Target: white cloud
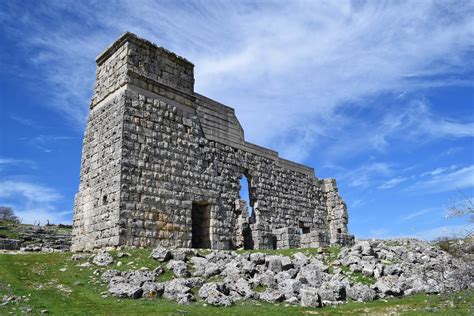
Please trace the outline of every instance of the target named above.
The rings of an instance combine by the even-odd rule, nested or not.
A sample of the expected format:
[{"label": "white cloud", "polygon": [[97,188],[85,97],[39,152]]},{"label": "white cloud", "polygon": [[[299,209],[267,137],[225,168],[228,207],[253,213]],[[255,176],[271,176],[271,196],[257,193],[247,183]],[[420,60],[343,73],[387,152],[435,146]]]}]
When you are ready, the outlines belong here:
[{"label": "white cloud", "polygon": [[73,137],[67,136],[47,135],[43,135],[41,134],[31,138],[20,138],[20,140],[24,141],[29,145],[46,153],[50,153],[54,151],[54,149],[52,148],[58,147],[57,142],[73,140]]},{"label": "white cloud", "polygon": [[407,190],[419,193],[419,192],[434,193],[466,189],[474,186],[474,165],[469,165],[471,166],[464,167],[457,170],[434,175],[432,178],[418,181],[407,188]]},{"label": "white cloud", "polygon": [[[474,4],[469,2],[401,1],[388,3],[339,1],[241,2],[184,2],[177,5],[172,2],[138,1],[98,2],[58,2],[35,5],[34,10],[13,11],[6,8],[1,16],[7,34],[16,38],[30,51],[32,62],[39,67],[52,88],[52,106],[81,126],[85,120],[94,77],[94,57],[125,30],[133,31],[190,59],[196,66],[196,91],[235,107],[249,140],[280,150],[285,157],[303,160],[324,139],[331,139],[350,124],[355,103],[374,107],[367,100],[382,93],[395,92],[400,95],[423,89],[442,86],[471,84],[455,76],[473,68],[464,60],[473,47],[474,29],[472,19]],[[472,122],[459,122],[442,118],[421,120],[418,129],[433,136],[459,137],[472,136]],[[382,148],[388,144],[387,134],[380,130],[369,138],[353,139],[352,149],[371,147]],[[79,18],[62,24],[44,23],[44,20],[61,20],[68,12]],[[394,122],[383,122],[387,126],[400,131],[398,116],[393,115]]]},{"label": "white cloud", "polygon": [[433,140],[442,139],[451,139],[474,136],[474,123],[470,122],[449,120],[433,113],[427,100],[423,98],[419,99],[412,99],[405,101],[401,100],[394,104],[385,104],[373,111],[374,117],[370,118],[363,116],[359,117],[352,113],[353,118],[340,121],[340,129],[345,130],[334,138],[334,142],[324,151],[332,161],[340,157],[347,157],[372,151],[385,152],[397,146],[404,148],[411,146],[419,146]]},{"label": "white cloud", "polygon": [[6,157],[0,157],[0,172],[5,169],[14,166],[16,167],[21,166],[26,166],[30,168],[34,169],[37,167],[35,162],[27,159],[18,159]]},{"label": "white cloud", "polygon": [[387,163],[381,162],[371,162],[353,170],[347,170],[340,172],[337,178],[341,180],[346,181],[350,187],[359,188],[363,189],[372,186],[374,182],[378,181],[378,177],[383,177],[390,176],[393,172],[391,165]]},{"label": "white cloud", "polygon": [[449,167],[443,167],[437,168],[433,170],[425,172],[420,175],[420,177],[429,176],[436,176],[447,171],[454,170],[458,167],[456,165],[452,165]]},{"label": "white cloud", "polygon": [[0,204],[11,206],[14,210],[15,214],[26,223],[33,223],[38,220],[44,224],[48,220],[52,223],[69,222],[72,211],[64,211],[58,210],[56,204],[61,200],[62,196],[54,189],[41,185],[20,181],[5,180],[0,182]]},{"label": "white cloud", "polygon": [[404,177],[396,177],[384,182],[382,185],[378,186],[378,189],[389,189],[394,187],[401,183],[406,181],[408,179]]},{"label": "white cloud", "polygon": [[411,214],[406,215],[401,218],[401,221],[408,221],[413,219],[414,218],[430,213],[437,210],[441,210],[438,208],[427,208],[415,212],[409,213]]}]

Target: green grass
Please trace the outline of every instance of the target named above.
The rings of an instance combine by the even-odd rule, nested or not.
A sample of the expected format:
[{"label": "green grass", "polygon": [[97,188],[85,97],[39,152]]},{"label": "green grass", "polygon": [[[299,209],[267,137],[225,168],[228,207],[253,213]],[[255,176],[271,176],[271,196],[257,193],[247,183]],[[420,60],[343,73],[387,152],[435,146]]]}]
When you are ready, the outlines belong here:
[{"label": "green grass", "polygon": [[360,272],[351,272],[348,266],[340,266],[341,269],[348,278],[352,281],[358,283],[369,285],[375,284],[376,280],[374,277],[370,277],[366,276]]},{"label": "green grass", "polygon": [[473,315],[472,305],[474,299],[473,290],[458,293],[439,295],[415,295],[400,299],[382,300],[363,304],[352,302],[335,307],[326,307],[321,309],[290,306],[284,303],[274,304],[253,301],[239,302],[234,307],[224,308],[205,306],[202,301],[190,306],[181,306],[172,301],[160,298],[155,300],[142,299],[136,300],[111,298],[101,298],[101,292],[106,291],[106,287],[99,282],[99,276],[93,273],[97,268],[101,271],[112,268],[124,269],[139,268],[143,266],[154,268],[160,264],[148,258],[149,250],[137,249],[128,251],[132,256],[119,259],[123,265],[104,268],[93,267],[81,268],[76,265],[84,262],[71,261],[71,253],[52,253],[0,254],[0,298],[4,295],[15,295],[23,298],[0,309],[0,315],[21,314],[28,308],[32,308],[32,314],[38,314],[42,309],[47,309],[50,315],[215,315],[368,315],[404,314],[409,315],[433,314],[433,311],[443,315]]},{"label": "green grass", "polygon": [[21,224],[11,221],[5,220],[0,220],[0,235],[2,235],[6,237],[7,238],[14,239],[18,239],[20,235],[16,232],[16,228]]}]

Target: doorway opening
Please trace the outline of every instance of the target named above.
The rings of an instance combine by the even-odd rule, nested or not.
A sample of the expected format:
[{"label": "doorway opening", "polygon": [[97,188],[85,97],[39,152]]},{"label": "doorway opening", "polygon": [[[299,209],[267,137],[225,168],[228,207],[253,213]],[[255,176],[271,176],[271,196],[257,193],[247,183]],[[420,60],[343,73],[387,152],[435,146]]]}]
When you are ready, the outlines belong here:
[{"label": "doorway opening", "polygon": [[210,208],[208,202],[192,202],[192,248],[204,248],[208,249],[211,248],[210,235]]},{"label": "doorway opening", "polygon": [[301,234],[305,234],[310,233],[310,227],[305,226],[305,223],[303,221],[299,221],[299,225],[300,231]]},{"label": "doorway opening", "polygon": [[271,235],[270,237],[271,249],[276,250],[278,245],[277,237],[275,235]]}]

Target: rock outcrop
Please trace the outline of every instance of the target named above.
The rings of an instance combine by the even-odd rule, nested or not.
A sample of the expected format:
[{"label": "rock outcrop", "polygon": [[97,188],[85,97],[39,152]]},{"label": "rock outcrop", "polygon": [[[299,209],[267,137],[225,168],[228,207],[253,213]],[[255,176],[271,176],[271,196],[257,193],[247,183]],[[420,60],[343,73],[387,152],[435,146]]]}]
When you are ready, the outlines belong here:
[{"label": "rock outcrop", "polygon": [[[173,249],[165,253],[162,249],[153,253],[159,267],[153,271],[146,269],[124,271],[108,270],[103,273],[101,279],[109,285],[109,294],[118,297],[137,298],[141,296],[151,298],[162,296],[175,300],[181,304],[189,304],[197,300],[218,306],[229,306],[239,300],[254,299],[277,303],[284,301],[289,304],[317,307],[342,303],[351,300],[362,302],[375,300],[380,298],[395,297],[417,293],[439,293],[461,290],[474,287],[474,268],[472,258],[456,258],[432,244],[417,240],[406,239],[387,241],[359,241],[354,246],[341,248],[338,254],[321,251],[313,255],[297,252],[290,257],[281,255],[271,255],[263,253],[241,254],[231,251],[214,251],[204,256],[194,251],[188,256],[181,255],[187,249]],[[163,273],[163,267],[173,273],[175,278],[165,282],[159,282],[159,275]]]}]

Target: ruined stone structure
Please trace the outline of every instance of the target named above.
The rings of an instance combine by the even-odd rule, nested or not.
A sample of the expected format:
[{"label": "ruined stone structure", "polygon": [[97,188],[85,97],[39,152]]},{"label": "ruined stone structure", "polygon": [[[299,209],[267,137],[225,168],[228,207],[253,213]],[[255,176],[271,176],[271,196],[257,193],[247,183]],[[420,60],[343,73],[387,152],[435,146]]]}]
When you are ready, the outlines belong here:
[{"label": "ruined stone structure", "polygon": [[[193,63],[130,33],[126,33],[97,58],[97,74],[83,146],[80,185],[75,201],[72,250],[78,251],[113,246],[164,246],[224,249],[247,248],[261,249],[324,246],[332,244],[349,244],[354,239],[347,231],[347,210],[333,179],[316,179],[314,169],[280,158],[277,152],[246,142],[243,131],[233,109],[194,92]],[[240,180],[244,175],[248,180],[251,211],[240,198]]]}]

